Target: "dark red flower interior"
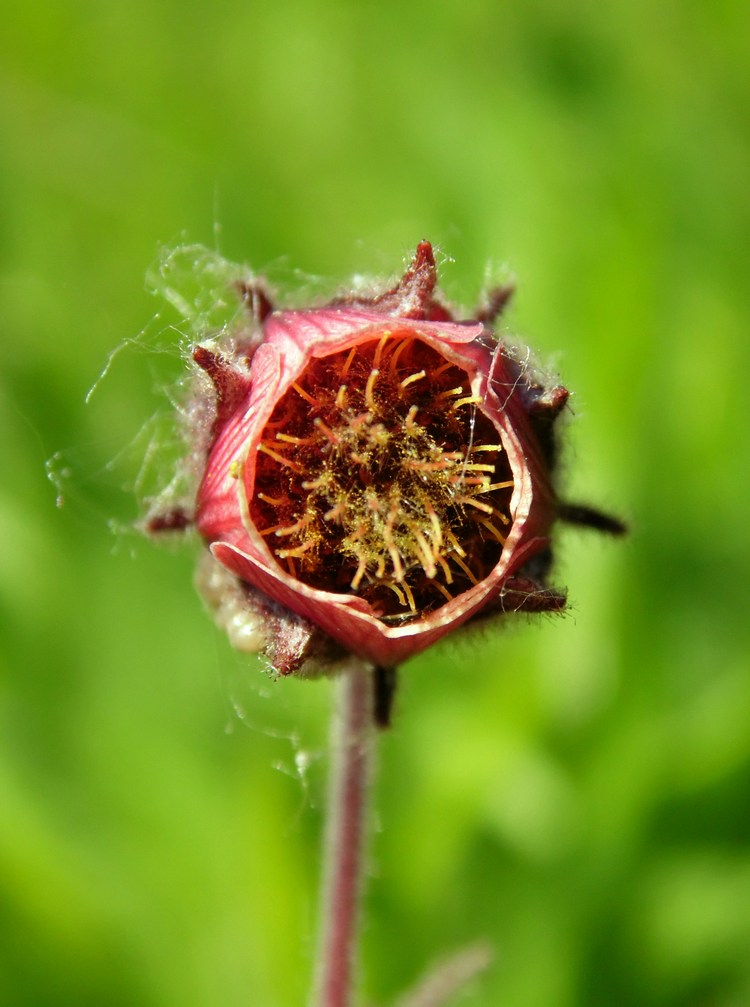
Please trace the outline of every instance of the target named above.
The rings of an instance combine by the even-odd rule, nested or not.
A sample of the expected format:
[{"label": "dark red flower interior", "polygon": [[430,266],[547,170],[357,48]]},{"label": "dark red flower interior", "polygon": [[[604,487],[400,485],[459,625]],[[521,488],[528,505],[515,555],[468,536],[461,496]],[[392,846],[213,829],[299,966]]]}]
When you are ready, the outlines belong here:
[{"label": "dark red flower interior", "polygon": [[510,501],[514,481],[498,430],[471,392],[469,374],[406,328],[395,328],[343,351],[313,359],[277,404],[263,432],[256,459],[254,487],[248,487],[250,517],[284,570],[310,587],[364,597],[384,622],[408,622],[433,611],[486,577],[499,560],[511,524]]}]

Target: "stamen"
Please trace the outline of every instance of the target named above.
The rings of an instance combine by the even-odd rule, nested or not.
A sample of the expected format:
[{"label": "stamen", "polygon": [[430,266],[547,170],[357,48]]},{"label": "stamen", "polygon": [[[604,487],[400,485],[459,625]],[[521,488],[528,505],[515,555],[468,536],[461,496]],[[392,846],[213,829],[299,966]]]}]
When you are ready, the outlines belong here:
[{"label": "stamen", "polygon": [[299,473],[304,471],[303,467],[299,464],[282,456],[262,442],[258,446],[258,450],[266,454],[271,457],[280,464],[286,466]]},{"label": "stamen", "polygon": [[497,541],[504,545],[506,540],[506,537],[502,535],[498,529],[488,520],[479,518],[479,523],[487,529],[493,537]]},{"label": "stamen", "polygon": [[404,430],[408,433],[413,433],[416,426],[414,420],[418,411],[418,407],[415,405],[411,405],[404,422]]},{"label": "stamen", "polygon": [[280,550],[276,553],[278,557],[283,559],[290,558],[298,558],[315,546],[315,541],[311,539],[302,545],[293,549],[285,550]]},{"label": "stamen", "polygon": [[336,445],[340,443],[340,438],[320,417],[316,417],[313,422],[316,428],[317,428],[324,434],[331,444]]},{"label": "stamen", "polygon": [[480,397],[473,395],[459,399],[451,405],[451,411],[455,411],[462,406],[468,404],[478,404],[482,401]]},{"label": "stamen", "polygon": [[282,526],[277,526],[275,533],[276,536],[281,537],[292,535],[302,530],[314,520],[314,515],[310,514],[305,515],[292,525],[284,527]]},{"label": "stamen", "polygon": [[406,348],[406,347],[412,345],[413,339],[404,339],[397,344],[391,356],[389,364],[389,371],[392,378],[395,378],[396,368],[397,362],[399,357]]},{"label": "stamen", "polygon": [[414,597],[410,587],[408,583],[405,580],[403,583],[403,589],[407,597],[408,601],[409,607],[414,614],[416,611],[416,606]]},{"label": "stamen", "polygon": [[357,347],[353,346],[350,351],[344,364],[341,372],[341,376],[344,377],[346,376],[350,368],[355,356],[357,351]]},{"label": "stamen", "polygon": [[342,384],[339,388],[335,401],[336,406],[340,409],[344,408],[347,385]]},{"label": "stamen", "polygon": [[476,452],[499,452],[503,450],[502,444],[480,444],[478,445],[474,445],[471,449],[471,453]]},{"label": "stamen", "polygon": [[276,432],[276,440],[296,445],[303,445],[314,444],[317,439],[313,437],[302,438],[291,435],[285,434],[281,432]]},{"label": "stamen", "polygon": [[324,487],[328,481],[328,476],[326,472],[314,480],[308,481],[303,481],[301,484],[302,489],[310,491],[316,490]]},{"label": "stamen", "polygon": [[442,555],[438,554],[436,557],[436,559],[444,573],[446,581],[449,585],[453,583],[453,578],[450,569],[446,560]]},{"label": "stamen", "polygon": [[453,533],[450,529],[446,529],[445,534],[453,549],[459,556],[463,557],[467,556],[465,551]]},{"label": "stamen", "polygon": [[364,412],[351,419],[349,422],[349,428],[352,432],[356,432],[363,424],[371,420],[372,416],[370,412]]},{"label": "stamen", "polygon": [[451,559],[459,566],[474,585],[478,584],[478,580],[460,556],[458,555],[451,554]]},{"label": "stamen", "polygon": [[[395,584],[388,582],[384,585],[392,590],[397,596],[402,606],[407,604],[406,598],[402,590]],[[406,587],[405,583],[403,587]]]},{"label": "stamen", "polygon": [[452,601],[453,597],[444,585],[443,585],[438,581],[433,581],[431,585],[439,590],[441,594],[445,597],[447,601]]},{"label": "stamen", "polygon": [[356,591],[366,571],[367,565],[365,558],[360,558],[359,564],[356,572],[351,582],[351,588]]},{"label": "stamen", "polygon": [[290,386],[303,398],[311,404],[317,407],[319,404],[315,398],[314,398],[304,389],[296,382]]},{"label": "stamen", "polygon": [[492,508],[489,504],[479,501],[472,497],[463,496],[465,497],[456,497],[456,503],[472,506],[486,513],[491,514],[496,513],[494,508]]},{"label": "stamen", "polygon": [[428,517],[431,523],[432,529],[432,536],[437,557],[437,552],[442,544],[443,539],[442,535],[442,531],[439,518],[431,503],[428,500],[426,509]]},{"label": "stamen", "polygon": [[365,393],[365,403],[372,412],[376,412],[377,408],[373,395],[373,391],[375,383],[379,375],[379,370],[374,367],[371,371],[366,384]]},{"label": "stamen", "polygon": [[343,516],[346,510],[346,502],[341,502],[337,504],[323,515],[325,521],[335,520],[336,522],[340,522],[340,520]]},{"label": "stamen", "polygon": [[480,471],[494,473],[496,468],[496,466],[488,464],[472,463],[467,463],[462,466],[463,470],[470,471]]},{"label": "stamen", "polygon": [[377,369],[380,367],[380,360],[386,343],[390,338],[392,334],[390,331],[386,331],[382,336],[377,345],[374,356],[373,361],[374,368]]},{"label": "stamen", "polygon": [[509,480],[507,481],[501,482],[488,485],[482,492],[489,492],[502,489],[510,488],[515,485],[514,480]]},{"label": "stamen", "polygon": [[435,379],[451,367],[454,366],[452,362],[447,361],[441,365],[433,371],[431,373],[431,377]]},{"label": "stamen", "polygon": [[262,492],[258,492],[256,495],[258,499],[259,499],[274,506],[279,506],[286,502],[286,498],[280,497],[272,497]]},{"label": "stamen", "polygon": [[426,372],[427,371],[423,370],[419,372],[412,374],[400,382],[400,387],[403,389],[409,385],[426,377]]},{"label": "stamen", "polygon": [[463,385],[442,391],[435,397],[438,399],[447,398],[462,394],[464,391]]},{"label": "stamen", "polygon": [[426,575],[430,580],[435,577],[437,570],[435,564],[435,559],[433,552],[424,536],[418,528],[412,527],[413,534],[419,550],[423,559],[423,567]]}]

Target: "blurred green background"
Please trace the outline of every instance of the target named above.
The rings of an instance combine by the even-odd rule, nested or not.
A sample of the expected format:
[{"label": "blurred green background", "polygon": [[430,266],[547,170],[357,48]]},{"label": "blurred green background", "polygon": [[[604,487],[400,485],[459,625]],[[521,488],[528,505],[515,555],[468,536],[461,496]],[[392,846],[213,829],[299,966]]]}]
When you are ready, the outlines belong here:
[{"label": "blurred green background", "polygon": [[[305,1003],[311,965],[330,688],[326,683],[270,682],[254,662],[234,654],[203,612],[191,585],[195,545],[162,550],[127,530],[139,513],[131,490],[157,414],[185,368],[177,349],[186,331],[143,287],[160,247],[199,241],[295,290],[332,290],[354,272],[393,275],[422,237],[440,246],[444,289],[457,303],[473,304],[489,271],[514,271],[520,288],[507,322],[575,392],[563,476],[568,495],[612,508],[632,520],[633,535],[624,545],[561,529],[556,580],[571,590],[568,617],[522,622],[440,647],[405,666],[395,729],[382,739],[363,944],[363,1001],[387,1005],[437,956],[482,935],[497,947],[497,963],[461,1002],[507,1007],[741,1007],[750,1003],[750,645],[748,629],[748,344],[750,200],[750,6],[739,0],[490,3],[298,2],[5,2],[0,50],[0,325],[2,679],[0,683],[0,1002],[11,1005],[291,1007]],[[87,406],[83,399],[115,347],[126,344]]]}]

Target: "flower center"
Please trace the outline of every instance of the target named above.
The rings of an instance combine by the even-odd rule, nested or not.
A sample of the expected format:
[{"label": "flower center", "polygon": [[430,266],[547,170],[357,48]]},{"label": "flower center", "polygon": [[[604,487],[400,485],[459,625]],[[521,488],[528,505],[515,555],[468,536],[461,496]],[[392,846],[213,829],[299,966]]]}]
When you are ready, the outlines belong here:
[{"label": "flower center", "polygon": [[479,407],[466,372],[407,330],[395,330],[337,353],[312,359],[300,377],[280,399],[264,429],[256,458],[255,483],[249,506],[251,518],[280,564],[290,575],[315,588],[340,593],[356,593],[367,600],[380,620],[405,623],[436,609],[486,577],[499,560],[511,520],[509,506],[514,480],[496,428]]}]

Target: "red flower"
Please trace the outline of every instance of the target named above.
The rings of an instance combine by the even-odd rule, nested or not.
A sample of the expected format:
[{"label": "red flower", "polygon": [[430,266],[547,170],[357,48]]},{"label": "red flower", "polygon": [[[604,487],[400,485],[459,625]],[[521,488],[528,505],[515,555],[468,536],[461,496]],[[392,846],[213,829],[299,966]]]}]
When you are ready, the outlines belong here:
[{"label": "red flower", "polygon": [[[342,300],[314,310],[273,312],[259,289],[243,290],[255,305],[261,337],[221,353],[199,345],[193,357],[215,385],[217,406],[211,444],[197,497],[195,523],[214,557],[233,578],[234,604],[223,601],[214,570],[203,584],[225,625],[243,606],[251,621],[251,646],[258,650],[263,636],[272,662],[283,673],[297,670],[326,637],[380,667],[394,667],[476,616],[498,611],[560,609],[565,597],[543,586],[549,559],[549,532],[558,510],[550,473],[555,459],[553,425],[568,396],[561,386],[546,387],[487,327],[510,293],[506,287],[495,293],[494,303],[472,321],[457,322],[434,296],[436,276],[431,246],[424,241],[400,284],[376,298]],[[281,639],[292,623],[298,637]]]}]

